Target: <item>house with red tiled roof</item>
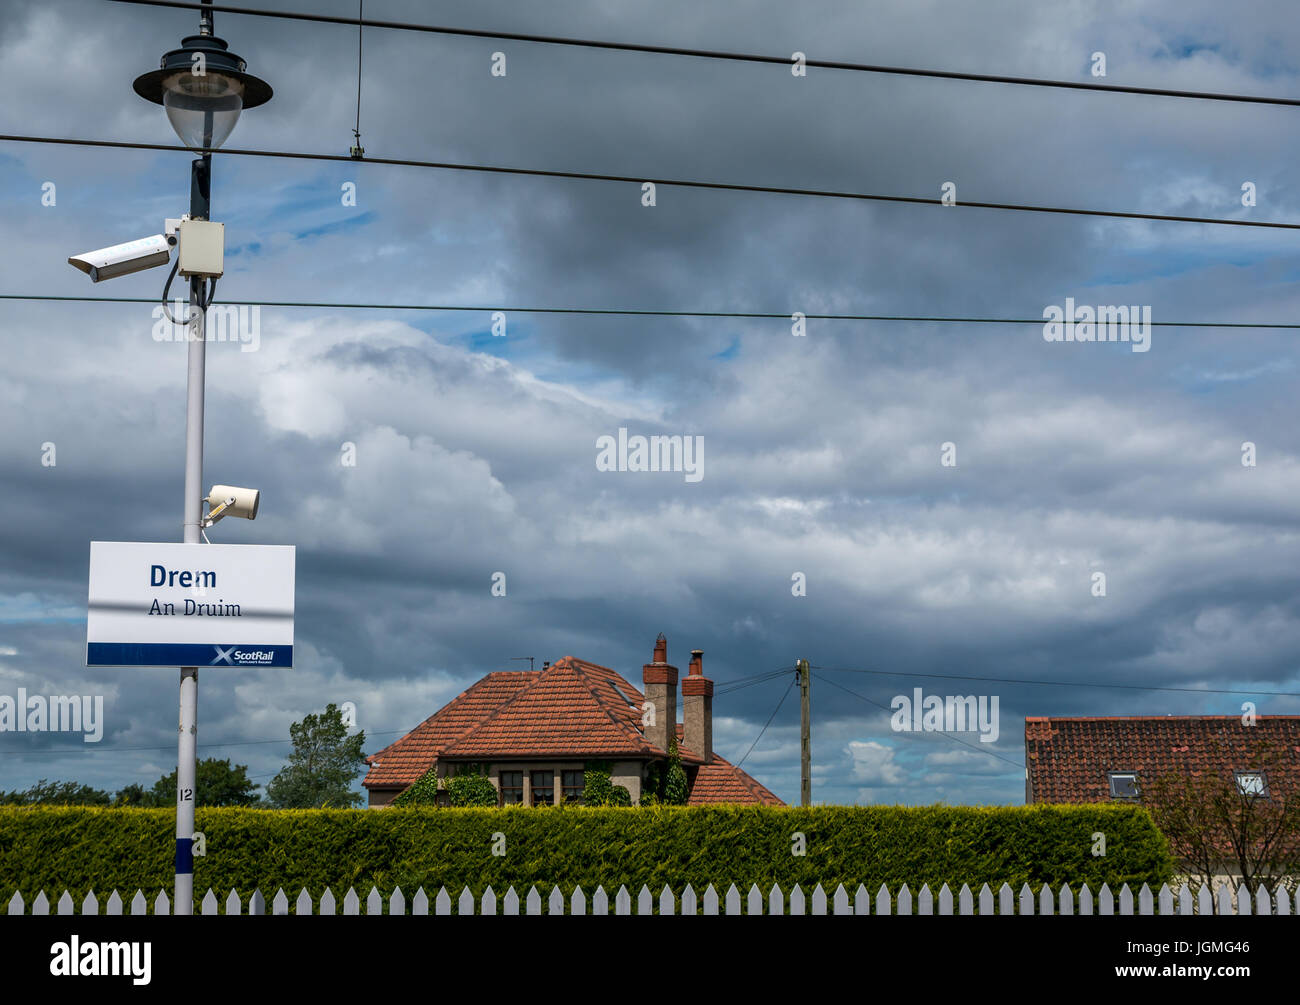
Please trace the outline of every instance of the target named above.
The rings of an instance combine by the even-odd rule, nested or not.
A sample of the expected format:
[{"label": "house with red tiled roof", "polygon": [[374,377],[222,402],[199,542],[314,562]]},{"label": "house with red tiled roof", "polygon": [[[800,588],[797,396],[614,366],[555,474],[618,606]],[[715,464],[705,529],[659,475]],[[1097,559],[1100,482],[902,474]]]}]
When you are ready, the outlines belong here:
[{"label": "house with red tiled roof", "polygon": [[1028,717],[1025,723],[1026,803],[1086,803],[1124,800],[1141,802],[1142,788],[1165,776],[1214,773],[1235,783],[1240,793],[1265,796],[1300,791],[1300,716],[1262,715],[1246,718],[1235,716]]},{"label": "house with red tiled roof", "polygon": [[592,762],[609,765],[612,784],[624,786],[637,804],[651,766],[667,764],[673,737],[688,784],[688,806],[721,803],[783,805],[782,801],[748,774],[719,756],[712,748],[713,682],[702,674],[702,650],[693,650],[687,676],[681,680],[683,722],[677,722],[678,670],[667,663],[667,643],[662,633],[656,641],[652,661],[642,667],[643,692],[610,668],[568,656],[539,670],[491,672],[400,739],[367,758],[369,770],[363,782],[371,807],[383,807],[433,768],[442,779],[469,765],[483,766],[497,790],[500,803],[536,806],[581,801],[585,767]]}]

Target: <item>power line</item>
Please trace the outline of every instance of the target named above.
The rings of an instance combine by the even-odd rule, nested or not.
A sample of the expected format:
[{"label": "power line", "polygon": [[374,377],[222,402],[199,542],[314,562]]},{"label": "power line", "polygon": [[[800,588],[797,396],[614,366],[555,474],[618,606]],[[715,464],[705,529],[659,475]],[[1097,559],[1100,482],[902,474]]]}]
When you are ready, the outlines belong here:
[{"label": "power line", "polygon": [[768,673],[742,683],[731,682],[728,686],[716,688],[715,695],[727,694],[763,683],[783,676],[790,672],[792,668],[782,668],[781,670]]},{"label": "power line", "polygon": [[[1023,770],[1024,765],[1000,754],[995,751],[970,744],[945,731],[939,731],[938,735],[942,735],[948,739],[984,754],[995,757]],[[885,711],[892,712],[891,708],[847,688],[828,678],[821,678],[827,683],[845,692]]]},{"label": "power line", "polygon": [[[221,304],[292,308],[378,310],[427,312],[504,313],[595,316],[626,316],[779,320],[791,321],[792,314],[772,312],[566,307],[532,307],[495,305],[371,303],[221,299]],[[806,320],[896,322],[905,323],[1043,325],[1045,318],[1004,318],[961,316],[884,315],[837,313],[824,314],[800,312]],[[129,303],[159,304],[158,298],[75,295],[0,294],[0,300],[46,302]],[[1257,329],[1300,330],[1300,323],[1212,321],[1153,321],[1147,323],[1152,327],[1179,328]]]},{"label": "power line", "polygon": [[1046,686],[1180,692],[1200,694],[1225,694],[1276,697],[1300,697],[1300,692],[1286,692],[1228,689],[1202,688],[1113,683],[1040,680],[932,673],[902,672],[852,668],[833,668],[819,667],[815,669],[831,672],[845,672],[894,677],[935,678],[1039,686]]},{"label": "power line", "polygon": [[793,681],[791,681],[782,695],[774,710],[754,741],[749,749],[736,765],[736,768],[739,769],[760,740],[776,716],[793,687]]},{"label": "power line", "polygon": [[[23,756],[39,756],[58,753],[97,753],[103,751],[176,751],[175,742],[168,745],[158,746],[104,746],[97,743],[92,747],[88,744],[81,747],[57,748],[43,748],[35,750],[0,750],[0,756],[14,755]],[[205,750],[217,748],[270,744],[288,744],[292,742],[288,737],[278,739],[265,739],[211,743],[200,741],[200,746]],[[377,736],[395,733],[406,733],[412,730],[365,731],[367,736]]]},{"label": "power line", "polygon": [[[716,60],[778,65],[788,68],[793,65],[793,57],[557,36],[453,27],[295,12],[256,9],[216,4],[208,8],[217,12],[328,24],[354,25],[446,35]],[[1300,99],[1280,97],[1148,87],[1133,85],[1088,83],[1064,80],[929,69],[804,58],[803,65],[813,68],[881,74],[1088,91],[1286,106],[1300,106]],[[115,0],[120,3],[182,9],[199,9],[200,4],[181,0]]]},{"label": "power line", "polygon": [[[784,667],[776,670],[726,681],[716,692],[720,694],[759,684],[787,673],[790,668]],[[0,755],[38,756],[60,753],[88,752],[91,748],[87,745],[80,747],[56,748],[45,748],[34,750],[0,750]],[[201,742],[203,749],[271,744],[290,744],[289,738],[263,739],[211,743]],[[94,753],[102,750],[121,751],[160,751],[175,750],[175,743],[161,746],[107,746],[95,745]],[[413,729],[391,729],[393,730],[365,731],[368,737],[409,733]]]},{"label": "power line", "polygon": [[[964,200],[948,205],[938,198],[876,194],[822,189],[706,181],[531,168],[526,168],[366,156],[365,163],[443,170],[623,183],[639,186],[649,181],[664,187],[784,195],[845,200],[1050,214],[1161,222],[1174,222],[1300,231],[1300,223],[1162,214]],[[172,151],[193,155],[198,153],[356,163],[355,159],[347,155],[232,148],[201,149],[172,144],[80,139],[11,134],[0,134],[0,141],[79,146],[100,148]]]}]

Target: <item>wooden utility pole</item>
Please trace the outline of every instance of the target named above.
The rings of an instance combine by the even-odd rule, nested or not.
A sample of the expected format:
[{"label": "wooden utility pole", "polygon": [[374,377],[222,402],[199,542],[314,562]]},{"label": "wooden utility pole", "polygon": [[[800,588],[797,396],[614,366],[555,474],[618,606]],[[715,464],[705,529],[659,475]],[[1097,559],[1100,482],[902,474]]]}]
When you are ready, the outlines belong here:
[{"label": "wooden utility pole", "polygon": [[811,806],[811,744],[810,667],[807,660],[800,658],[797,663],[799,684],[801,692],[801,777],[800,798],[802,806]]}]

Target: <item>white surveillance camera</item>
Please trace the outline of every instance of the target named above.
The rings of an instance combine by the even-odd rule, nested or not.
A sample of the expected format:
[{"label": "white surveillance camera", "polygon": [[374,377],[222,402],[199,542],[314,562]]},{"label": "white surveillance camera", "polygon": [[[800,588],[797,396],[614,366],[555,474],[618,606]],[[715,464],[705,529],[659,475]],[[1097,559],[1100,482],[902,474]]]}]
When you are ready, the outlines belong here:
[{"label": "white surveillance camera", "polygon": [[207,499],[209,513],[204,525],[209,527],[225,516],[231,516],[252,520],[256,518],[260,500],[260,490],[224,485],[214,485]]},{"label": "white surveillance camera", "polygon": [[167,263],[170,259],[170,250],[176,243],[176,237],[171,234],[159,234],[148,237],[68,258],[69,263],[90,276],[93,283],[137,272]]}]

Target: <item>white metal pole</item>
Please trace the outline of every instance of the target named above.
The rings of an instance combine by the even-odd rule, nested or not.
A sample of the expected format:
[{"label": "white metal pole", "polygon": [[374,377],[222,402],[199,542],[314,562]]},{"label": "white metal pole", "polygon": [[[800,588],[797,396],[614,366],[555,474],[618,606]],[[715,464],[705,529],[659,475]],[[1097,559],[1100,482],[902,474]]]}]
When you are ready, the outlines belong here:
[{"label": "white metal pole", "polygon": [[[180,671],[179,701],[175,873],[173,914],[193,915],[193,838],[195,826],[198,668],[184,666]],[[190,287],[186,431],[186,455],[183,540],[187,544],[198,544],[202,541],[205,368],[205,314],[199,307],[205,279],[191,276]],[[206,153],[192,163],[190,216],[198,219],[209,220],[211,156]],[[211,35],[214,29],[210,0],[202,0],[200,35]],[[205,114],[205,143],[211,141],[213,116],[210,111]]]},{"label": "white metal pole", "polygon": [[[193,871],[192,838],[195,831],[195,814],[198,669],[188,666],[180,670],[174,915],[193,914]],[[184,525],[184,544],[198,544],[201,540],[205,371],[205,319],[199,304],[202,279],[192,278],[190,282],[190,320],[188,351]]]},{"label": "white metal pole", "polygon": [[[179,700],[174,914],[193,914],[193,867],[192,840],[195,829],[198,667],[182,667],[180,673]],[[186,456],[183,539],[185,544],[199,544],[202,538],[204,413],[205,393],[205,314],[199,303],[206,279],[190,277],[186,435]],[[190,216],[199,219],[209,219],[211,157],[206,153],[192,162]]]}]

